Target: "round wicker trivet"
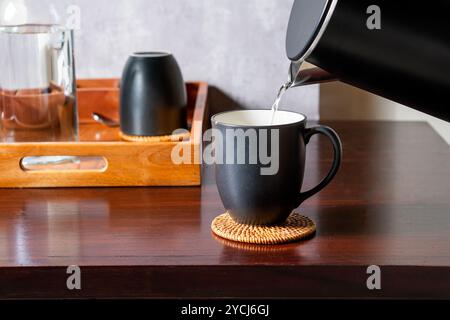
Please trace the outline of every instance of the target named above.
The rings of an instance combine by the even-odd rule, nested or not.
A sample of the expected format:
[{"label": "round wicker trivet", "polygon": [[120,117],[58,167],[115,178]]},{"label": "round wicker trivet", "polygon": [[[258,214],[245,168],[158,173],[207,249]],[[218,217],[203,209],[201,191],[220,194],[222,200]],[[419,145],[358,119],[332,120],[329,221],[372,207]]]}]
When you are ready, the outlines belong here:
[{"label": "round wicker trivet", "polygon": [[282,224],[271,226],[256,226],[236,223],[227,212],[214,219],[211,226],[213,233],[222,238],[238,242],[254,244],[279,244],[291,242],[306,238],[314,234],[316,230],[314,222],[310,219],[297,213],[292,213],[290,217]]},{"label": "round wicker trivet", "polygon": [[182,141],[189,140],[190,136],[190,133],[186,133],[174,135],[158,136],[133,136],[127,135],[122,132],[118,133],[120,134],[121,139],[126,141],[133,142],[178,142]]},{"label": "round wicker trivet", "polygon": [[238,242],[234,241],[225,239],[213,233],[213,237],[225,247],[233,249],[237,249],[241,251],[255,252],[264,253],[280,253],[292,250],[296,247],[294,241],[288,244],[282,245],[261,244],[257,244]]}]

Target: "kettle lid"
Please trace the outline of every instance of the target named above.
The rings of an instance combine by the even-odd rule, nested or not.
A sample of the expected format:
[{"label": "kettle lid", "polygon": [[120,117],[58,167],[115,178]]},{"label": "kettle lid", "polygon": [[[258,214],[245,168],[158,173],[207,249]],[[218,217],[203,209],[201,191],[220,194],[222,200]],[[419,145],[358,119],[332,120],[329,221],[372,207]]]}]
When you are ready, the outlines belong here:
[{"label": "kettle lid", "polygon": [[288,26],[286,42],[286,50],[288,58],[293,61],[303,60],[307,56],[309,51],[314,48],[316,43],[323,33],[335,8],[337,1],[335,0],[295,0],[291,13]]}]

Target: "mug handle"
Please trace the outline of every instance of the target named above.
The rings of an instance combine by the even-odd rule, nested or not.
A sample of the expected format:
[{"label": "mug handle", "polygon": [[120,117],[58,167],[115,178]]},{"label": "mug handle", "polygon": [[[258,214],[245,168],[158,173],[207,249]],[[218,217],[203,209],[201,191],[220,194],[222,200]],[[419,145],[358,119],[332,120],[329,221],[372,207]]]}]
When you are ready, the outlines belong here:
[{"label": "mug handle", "polygon": [[324,135],[330,139],[333,147],[334,153],[334,158],[333,162],[332,167],[328,174],[317,186],[310,190],[302,193],[299,196],[299,205],[309,198],[316,194],[326,187],[330,183],[337,173],[340,167],[342,158],[342,143],[338,135],[334,130],[329,127],[325,126],[315,126],[307,129],[304,133],[304,137],[306,145],[310,142],[311,137],[317,134]]}]

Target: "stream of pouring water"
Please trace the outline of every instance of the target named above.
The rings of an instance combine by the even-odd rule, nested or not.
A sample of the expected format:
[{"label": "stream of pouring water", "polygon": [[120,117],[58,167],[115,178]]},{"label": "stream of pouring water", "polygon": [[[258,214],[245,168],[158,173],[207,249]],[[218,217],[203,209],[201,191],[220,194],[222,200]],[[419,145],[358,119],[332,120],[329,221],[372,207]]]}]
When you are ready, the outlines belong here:
[{"label": "stream of pouring water", "polygon": [[272,106],[272,112],[271,125],[273,125],[275,118],[277,112],[279,108],[279,104],[283,96],[288,89],[291,88],[291,87],[293,83],[290,81],[289,81],[284,84],[281,87],[278,92],[277,96],[273,105]]},{"label": "stream of pouring water", "polygon": [[298,86],[302,82],[306,81],[309,77],[302,79],[302,73],[300,70],[304,60],[295,63],[292,63],[289,69],[289,80],[281,86],[276,97],[275,101],[272,106],[272,110],[271,125],[273,125],[276,116],[277,110],[278,112],[280,102],[286,91],[293,87]]}]

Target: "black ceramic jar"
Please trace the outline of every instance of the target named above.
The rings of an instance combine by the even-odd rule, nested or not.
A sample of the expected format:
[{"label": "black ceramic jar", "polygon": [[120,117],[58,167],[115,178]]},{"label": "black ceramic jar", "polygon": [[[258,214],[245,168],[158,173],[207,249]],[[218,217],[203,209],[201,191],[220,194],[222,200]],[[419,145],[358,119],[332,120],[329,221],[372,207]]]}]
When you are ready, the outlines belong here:
[{"label": "black ceramic jar", "polygon": [[180,68],[172,54],[163,52],[143,52],[131,55],[128,60],[124,69],[121,83],[120,98],[120,122],[122,134],[132,136],[155,136],[170,135],[174,130],[187,127],[187,97],[186,88]]}]

